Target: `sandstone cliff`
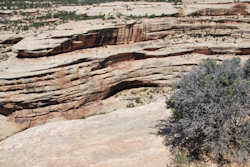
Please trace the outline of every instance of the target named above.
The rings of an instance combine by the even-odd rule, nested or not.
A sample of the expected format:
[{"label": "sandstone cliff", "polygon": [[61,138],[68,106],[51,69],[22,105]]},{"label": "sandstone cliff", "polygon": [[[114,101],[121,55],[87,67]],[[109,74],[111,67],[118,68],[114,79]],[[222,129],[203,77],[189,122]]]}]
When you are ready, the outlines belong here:
[{"label": "sandstone cliff", "polygon": [[[125,89],[141,87],[170,87],[177,81],[179,77],[205,58],[214,58],[219,61],[236,56],[245,59],[249,57],[250,50],[249,13],[249,3],[235,4],[231,3],[223,4],[207,4],[199,3],[191,6],[187,5],[179,6],[179,9],[171,7],[171,11],[160,17],[150,18],[131,18],[123,17],[113,20],[104,20],[100,19],[66,23],[58,26],[52,31],[47,31],[37,34],[31,34],[27,37],[20,34],[15,37],[11,36],[1,39],[1,43],[7,45],[13,45],[10,54],[0,62],[0,114],[4,115],[8,120],[17,124],[24,128],[44,123],[53,118],[74,119],[89,115],[98,111],[100,105],[100,101],[108,98]],[[94,7],[90,12],[102,7]]]}]

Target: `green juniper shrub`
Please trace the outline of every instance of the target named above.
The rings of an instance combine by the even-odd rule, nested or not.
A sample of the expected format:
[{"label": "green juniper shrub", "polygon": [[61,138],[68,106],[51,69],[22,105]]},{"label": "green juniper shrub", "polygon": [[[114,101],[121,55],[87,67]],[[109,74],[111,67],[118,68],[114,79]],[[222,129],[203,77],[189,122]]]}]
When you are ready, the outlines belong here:
[{"label": "green juniper shrub", "polygon": [[135,106],[135,104],[133,103],[129,103],[129,105],[128,103],[126,107],[129,108],[134,108]]},{"label": "green juniper shrub", "polygon": [[215,60],[210,59],[204,60],[201,64],[186,75],[182,76],[177,89],[169,99],[167,103],[168,108],[171,108],[173,112],[170,119],[160,121],[158,134],[165,137],[165,144],[171,147],[173,152],[183,151],[187,151],[191,161],[198,160],[202,161],[208,158],[211,160],[215,160],[218,164],[222,165],[226,163],[237,162],[243,163],[247,161],[250,153],[250,121],[249,117],[250,105],[250,78],[249,76],[250,58],[245,64],[243,68],[241,67],[239,58],[232,58],[234,59],[224,61],[220,64],[217,64]]}]

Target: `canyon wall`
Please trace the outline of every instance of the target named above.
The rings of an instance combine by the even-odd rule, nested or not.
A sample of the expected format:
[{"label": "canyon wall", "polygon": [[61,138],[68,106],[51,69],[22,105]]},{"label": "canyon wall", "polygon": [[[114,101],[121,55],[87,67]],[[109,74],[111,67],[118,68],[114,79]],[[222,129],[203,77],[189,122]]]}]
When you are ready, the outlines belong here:
[{"label": "canyon wall", "polygon": [[26,127],[44,123],[52,119],[61,117],[67,119],[74,119],[84,117],[97,112],[101,101],[112,96],[125,89],[140,87],[170,87],[177,82],[181,75],[189,71],[204,59],[211,58],[221,61],[228,58],[239,57],[245,60],[249,57],[250,49],[250,38],[248,10],[248,4],[241,4],[237,6],[230,4],[224,8],[218,7],[208,8],[197,6],[191,11],[183,7],[183,11],[179,11],[177,15],[138,19],[122,19],[118,21],[101,19],[66,23],[58,26],[55,30],[25,37],[19,37],[13,42],[13,55],[6,60],[0,62],[0,114],[5,116],[11,121]]}]

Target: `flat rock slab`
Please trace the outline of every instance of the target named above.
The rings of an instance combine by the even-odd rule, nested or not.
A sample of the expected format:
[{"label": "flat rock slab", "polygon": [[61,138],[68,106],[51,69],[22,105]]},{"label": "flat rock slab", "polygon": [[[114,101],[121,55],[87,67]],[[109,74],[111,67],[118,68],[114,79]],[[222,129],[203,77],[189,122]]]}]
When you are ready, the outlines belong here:
[{"label": "flat rock slab", "polygon": [[154,166],[161,167],[165,167],[170,160],[170,154],[168,150],[162,143],[162,138],[155,134],[157,130],[155,126],[159,120],[167,118],[170,114],[170,111],[166,110],[164,99],[153,103],[143,106],[95,116],[80,120],[62,121],[47,124],[28,129],[5,140],[0,143],[0,167],[15,167],[19,166],[26,167],[46,167],[50,166],[57,167],[81,167],[85,166],[92,167],[142,167],[150,167]]},{"label": "flat rock slab", "polygon": [[174,15],[178,13],[178,11],[172,3],[158,2],[153,2],[155,3],[149,2],[113,2],[109,3],[102,3],[97,5],[79,6],[63,6],[58,8],[57,10],[62,11],[75,11],[77,15],[84,15],[82,14],[89,16],[97,16],[104,15],[108,17],[112,16],[116,17],[117,15],[124,16],[132,16],[136,17],[145,16],[162,16],[160,15],[170,16]]}]

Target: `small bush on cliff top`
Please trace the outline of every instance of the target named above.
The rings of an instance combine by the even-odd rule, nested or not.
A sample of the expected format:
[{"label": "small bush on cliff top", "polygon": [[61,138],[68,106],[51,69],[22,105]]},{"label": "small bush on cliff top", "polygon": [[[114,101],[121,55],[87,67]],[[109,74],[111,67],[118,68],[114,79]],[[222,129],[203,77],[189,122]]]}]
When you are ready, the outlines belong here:
[{"label": "small bush on cliff top", "polygon": [[188,74],[182,77],[178,85],[179,89],[173,94],[167,102],[168,107],[172,109],[173,113],[171,119],[162,121],[159,127],[159,135],[165,136],[165,144],[172,147],[173,151],[186,151],[188,152],[187,156],[192,160],[204,160],[208,158],[211,160],[215,160],[221,165],[234,161],[242,163],[247,161],[250,153],[250,121],[249,117],[250,105],[250,58],[245,64],[243,68],[240,65],[240,58],[235,58],[231,60],[226,60],[220,64],[217,64],[215,60],[208,59],[194,69]]}]

